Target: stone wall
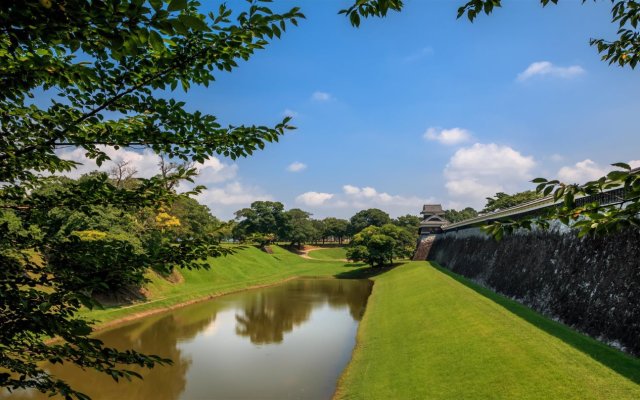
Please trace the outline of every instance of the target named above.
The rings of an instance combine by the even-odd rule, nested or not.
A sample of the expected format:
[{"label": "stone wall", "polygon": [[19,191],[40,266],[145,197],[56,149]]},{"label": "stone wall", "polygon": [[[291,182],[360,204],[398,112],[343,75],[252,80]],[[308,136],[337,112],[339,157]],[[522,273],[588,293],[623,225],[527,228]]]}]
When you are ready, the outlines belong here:
[{"label": "stone wall", "polygon": [[591,237],[579,239],[573,232],[547,231],[522,232],[510,235],[498,243],[475,227],[463,230],[438,235],[429,255],[429,259],[480,284],[512,298],[548,316],[587,334],[636,355],[640,355],[640,232],[636,230],[603,237]]}]

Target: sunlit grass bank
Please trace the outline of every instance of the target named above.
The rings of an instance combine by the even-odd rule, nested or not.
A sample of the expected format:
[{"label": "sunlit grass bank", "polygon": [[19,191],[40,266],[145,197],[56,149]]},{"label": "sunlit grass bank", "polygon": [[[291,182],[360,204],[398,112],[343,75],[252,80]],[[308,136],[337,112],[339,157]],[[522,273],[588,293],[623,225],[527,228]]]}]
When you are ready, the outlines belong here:
[{"label": "sunlit grass bank", "polygon": [[521,305],[470,283],[463,278],[433,267],[424,262],[412,262],[375,277],[375,285],[358,332],[358,343],[351,362],[342,377],[336,397],[341,399],[640,399],[640,361],[583,336],[562,325],[549,320]]},{"label": "sunlit grass bank", "polygon": [[271,284],[299,276],[330,276],[360,268],[347,266],[342,263],[317,261],[305,259],[279,247],[273,246],[274,254],[268,254],[254,247],[250,246],[236,252],[235,254],[210,260],[211,270],[179,270],[182,279],[176,284],[154,273],[149,273],[147,277],[151,280],[146,286],[147,300],[129,305],[108,308],[104,310],[94,310],[87,313],[87,317],[102,323],[129,317],[152,310],[169,307],[190,301],[244,289],[251,287]]},{"label": "sunlit grass bank", "polygon": [[351,361],[341,378],[336,397],[342,399],[634,399],[640,398],[640,361],[575,332],[561,324],[549,320],[519,304],[471,283],[463,278],[424,262],[410,262],[391,269],[375,269],[333,261],[343,257],[332,249],[315,250],[327,257],[326,261],[306,259],[274,245],[274,254],[268,254],[250,246],[228,257],[211,259],[211,270],[181,271],[182,279],[175,284],[156,275],[150,275],[151,281],[147,287],[148,301],[125,306],[89,312],[88,316],[104,322],[122,319],[194,300],[305,276],[352,278],[370,277],[376,281],[358,332],[358,342]]},{"label": "sunlit grass bank", "polygon": [[322,260],[339,260],[341,261],[346,259],[346,247],[332,247],[330,248],[324,248],[316,250],[311,251],[307,254],[310,258]]}]

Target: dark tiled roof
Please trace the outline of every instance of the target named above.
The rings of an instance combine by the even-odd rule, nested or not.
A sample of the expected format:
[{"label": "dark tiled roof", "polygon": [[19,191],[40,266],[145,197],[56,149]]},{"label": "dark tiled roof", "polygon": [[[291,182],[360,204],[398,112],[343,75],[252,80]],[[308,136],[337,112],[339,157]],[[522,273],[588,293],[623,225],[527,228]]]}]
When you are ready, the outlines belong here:
[{"label": "dark tiled roof", "polygon": [[443,210],[441,205],[439,204],[424,204],[423,207],[422,213],[437,214],[444,214],[444,210]]}]

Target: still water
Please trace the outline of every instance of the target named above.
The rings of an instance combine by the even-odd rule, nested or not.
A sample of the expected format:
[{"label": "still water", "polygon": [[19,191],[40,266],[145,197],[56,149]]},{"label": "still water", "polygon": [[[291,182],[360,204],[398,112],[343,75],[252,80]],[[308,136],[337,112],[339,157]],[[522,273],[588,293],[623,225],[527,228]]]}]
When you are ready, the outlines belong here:
[{"label": "still water", "polygon": [[[144,375],[144,380],[116,383],[109,377],[68,366],[50,368],[52,372],[95,399],[140,399],[159,400],[194,399],[329,399],[333,393],[340,374],[348,362],[355,343],[357,325],[364,311],[372,283],[366,280],[302,279],[287,282],[276,286],[233,294],[165,313],[154,315],[101,333],[96,336],[108,345],[122,349],[131,348],[141,352],[172,358],[174,365],[160,366],[150,370],[136,370]],[[27,398],[38,398],[34,392]],[[20,395],[9,398],[25,398]]]}]

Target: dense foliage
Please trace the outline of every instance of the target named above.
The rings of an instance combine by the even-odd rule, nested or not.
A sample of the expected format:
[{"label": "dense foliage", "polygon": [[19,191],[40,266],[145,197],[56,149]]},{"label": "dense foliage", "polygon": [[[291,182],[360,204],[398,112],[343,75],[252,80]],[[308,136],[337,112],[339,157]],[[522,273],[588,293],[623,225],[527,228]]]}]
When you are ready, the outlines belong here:
[{"label": "dense foliage", "polygon": [[350,234],[353,235],[361,231],[365,228],[369,226],[376,226],[380,227],[386,224],[392,223],[389,214],[379,209],[375,208],[370,209],[362,210],[358,212],[350,218]]},{"label": "dense foliage", "polygon": [[130,351],[105,348],[101,342],[88,337],[92,327],[76,315],[81,306],[95,306],[92,295],[121,290],[140,283],[146,266],[168,272],[173,266],[200,267],[206,257],[225,253],[203,233],[211,228],[211,221],[194,216],[181,222],[177,214],[187,215],[199,211],[186,201],[181,204],[173,189],[180,180],[192,179],[196,171],[188,166],[177,167],[171,174],[122,183],[129,175],[124,169],[116,181],[101,173],[71,182],[41,176],[71,170],[76,163],[60,158],[56,150],[64,146],[78,146],[100,165],[107,160],[106,147],[147,147],[170,158],[201,162],[215,153],[234,158],[250,155],[292,128],[287,117],[273,126],[222,126],[215,116],[188,109],[186,104],[170,97],[179,84],[185,92],[193,85],[210,85],[218,71],[230,71],[302,17],[297,7],[278,15],[257,0],[247,3],[246,10],[235,14],[224,5],[206,15],[198,11],[199,3],[193,0],[74,0],[6,1],[0,5],[0,84],[0,183],[0,322],[0,385],[10,390],[32,388],[48,394],[85,398],[43,368],[43,362],[68,362],[107,373],[117,380],[137,375],[122,367],[128,365],[152,366],[167,360]]},{"label": "dense foliage", "polygon": [[538,199],[542,197],[541,193],[531,190],[510,195],[499,191],[495,196],[486,198],[487,202],[484,208],[481,212],[486,213],[498,211],[513,207],[525,203]]},{"label": "dense foliage", "polygon": [[[634,229],[640,229],[640,170],[631,168],[627,163],[617,163],[612,166],[619,168],[598,179],[582,184],[569,184],[543,178],[537,178],[532,181],[538,184],[536,191],[540,196],[551,196],[556,205],[547,209],[540,215],[530,216],[516,220],[511,219],[495,221],[484,227],[485,230],[499,240],[506,234],[518,229],[549,228],[550,221],[557,220],[562,223],[578,230],[578,236],[605,234],[616,232],[629,228]],[[602,195],[614,189],[620,189],[622,194],[617,194],[614,200],[601,203],[594,198],[590,201],[580,200],[585,197]]]},{"label": "dense foliage", "polygon": [[445,219],[451,223],[454,223],[466,220],[478,216],[478,212],[471,207],[467,207],[459,211],[454,209],[445,210],[445,216],[444,214]]},{"label": "dense foliage", "polygon": [[393,264],[393,259],[410,257],[415,248],[415,237],[407,230],[392,224],[386,224],[380,227],[373,225],[366,227],[354,236],[347,250],[347,259],[354,261],[362,261],[372,266],[381,266]]}]

